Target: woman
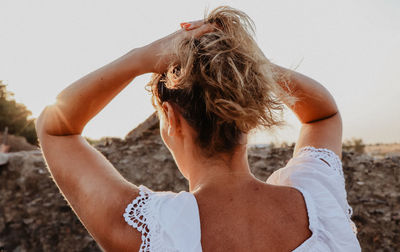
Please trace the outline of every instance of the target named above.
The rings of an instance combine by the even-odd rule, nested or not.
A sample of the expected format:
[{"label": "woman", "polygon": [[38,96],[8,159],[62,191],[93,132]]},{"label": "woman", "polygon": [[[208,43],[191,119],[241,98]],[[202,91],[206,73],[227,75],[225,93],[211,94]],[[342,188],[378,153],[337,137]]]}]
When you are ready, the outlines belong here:
[{"label": "woman", "polygon": [[[333,98],[323,86],[308,77],[273,64],[267,60],[252,38],[252,22],[246,14],[229,7],[220,7],[211,12],[204,20],[181,24],[182,29],[164,38],[132,51],[75,82],[60,93],[55,104],[47,107],[37,121],[37,131],[45,158],[55,181],[79,218],[100,246],[107,251],[331,251],[359,251],[360,247],[352,229],[351,210],[347,202],[340,159],[342,127],[340,114]],[[104,157],[87,143],[81,135],[84,126],[126,86],[137,76],[150,72],[155,73],[148,86],[153,94],[153,102],[159,114],[161,135],[182,173],[189,181],[190,193],[154,192],[143,186],[138,187],[125,180]],[[283,109],[282,101],[290,107],[303,125],[292,157],[287,166],[273,173],[266,183],[258,180],[250,173],[246,151],[247,133],[257,127],[271,127],[280,124],[278,114]]]}]

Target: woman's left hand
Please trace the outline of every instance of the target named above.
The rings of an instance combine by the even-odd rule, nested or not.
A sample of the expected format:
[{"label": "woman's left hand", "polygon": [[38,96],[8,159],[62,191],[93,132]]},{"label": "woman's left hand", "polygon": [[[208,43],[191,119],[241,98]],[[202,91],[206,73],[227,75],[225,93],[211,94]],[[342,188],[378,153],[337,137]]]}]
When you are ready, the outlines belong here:
[{"label": "woman's left hand", "polygon": [[181,41],[186,38],[199,37],[208,32],[212,32],[215,28],[212,24],[207,24],[202,20],[185,23],[181,23],[181,29],[167,36],[153,42],[141,48],[143,61],[142,70],[146,73],[150,72],[157,73],[163,73],[167,71],[167,68],[175,61],[173,54],[174,46]]}]

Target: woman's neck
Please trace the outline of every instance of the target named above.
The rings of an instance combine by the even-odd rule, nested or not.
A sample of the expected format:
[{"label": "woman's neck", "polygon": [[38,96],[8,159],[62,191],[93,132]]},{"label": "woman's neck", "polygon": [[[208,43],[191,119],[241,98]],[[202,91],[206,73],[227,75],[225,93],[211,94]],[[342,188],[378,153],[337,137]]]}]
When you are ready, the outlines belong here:
[{"label": "woman's neck", "polygon": [[240,185],[242,182],[255,179],[250,171],[248,162],[246,144],[236,148],[233,154],[223,154],[215,158],[208,159],[202,158],[193,158],[191,164],[185,168],[189,185],[190,192],[196,192],[208,188],[213,188]]}]

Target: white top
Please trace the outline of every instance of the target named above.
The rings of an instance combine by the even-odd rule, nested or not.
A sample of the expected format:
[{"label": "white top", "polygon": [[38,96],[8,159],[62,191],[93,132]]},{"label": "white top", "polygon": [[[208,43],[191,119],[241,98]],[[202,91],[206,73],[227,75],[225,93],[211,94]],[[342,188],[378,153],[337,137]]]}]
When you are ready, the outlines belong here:
[{"label": "white top", "polygon": [[[362,251],[356,236],[356,227],[351,220],[352,210],[348,204],[341,161],[335,153],[326,149],[318,149],[311,147],[305,147],[300,149],[296,156],[290,160],[285,167],[276,171],[268,178],[267,183],[294,187],[301,192],[305,200],[309,221],[309,228],[312,233],[311,237],[294,250],[295,252],[308,251]],[[202,252],[200,221],[198,206],[194,195],[188,192],[175,193],[171,192],[154,192],[141,184],[139,196],[128,205],[123,215],[127,223],[142,233],[142,244],[139,252],[159,251]]]}]

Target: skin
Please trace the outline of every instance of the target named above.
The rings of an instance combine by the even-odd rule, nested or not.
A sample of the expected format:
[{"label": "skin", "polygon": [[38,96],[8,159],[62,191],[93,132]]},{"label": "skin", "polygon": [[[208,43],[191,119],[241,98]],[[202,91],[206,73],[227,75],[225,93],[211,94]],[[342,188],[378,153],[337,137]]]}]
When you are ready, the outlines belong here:
[{"label": "skin", "polygon": [[[125,208],[138,194],[138,187],[125,180],[105,158],[85,141],[81,134],[86,124],[98,113],[126,86],[137,76],[151,72],[163,73],[174,59],[168,54],[176,40],[189,36],[199,36],[214,29],[210,24],[204,24],[200,21],[195,21],[170,35],[140,48],[136,48],[112,62],[74,82],[59,94],[56,103],[45,108],[37,121],[37,132],[47,164],[56,183],[83,224],[102,248],[108,251],[137,251],[141,243],[141,234],[125,223],[122,217]],[[231,155],[216,155],[212,158],[204,158],[194,141],[196,132],[189,126],[178,110],[166,102],[162,106],[164,112],[160,113],[160,130],[162,138],[174,157],[179,169],[189,182],[190,190],[196,198],[199,207],[202,236],[202,246],[204,251],[263,251],[267,248],[272,251],[289,251],[295,248],[310,236],[306,207],[301,194],[293,188],[269,185],[256,179],[251,173],[248,164],[246,148],[246,135]],[[303,75],[293,72],[289,86],[301,100],[291,107],[301,122],[302,126],[294,155],[299,148],[308,145],[330,149],[340,156],[341,148],[342,125],[340,115],[332,97],[324,87],[315,81]],[[274,65],[277,71],[286,72],[290,70]]]}]

